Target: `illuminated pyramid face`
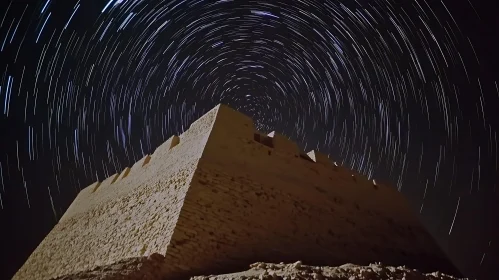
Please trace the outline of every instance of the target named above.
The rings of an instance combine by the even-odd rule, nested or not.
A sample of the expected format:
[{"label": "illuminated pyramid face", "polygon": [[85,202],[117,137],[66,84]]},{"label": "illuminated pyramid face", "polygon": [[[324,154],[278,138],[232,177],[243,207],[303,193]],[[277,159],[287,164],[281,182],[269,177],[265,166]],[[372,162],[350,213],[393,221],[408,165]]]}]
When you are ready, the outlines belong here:
[{"label": "illuminated pyramid face", "polygon": [[284,262],[301,260],[307,263],[335,265],[346,263],[367,264],[377,262],[455,273],[454,268],[421,225],[400,193],[335,164],[326,156],[315,151],[301,152],[296,143],[277,133],[262,134],[255,130],[253,122],[249,117],[220,104],[195,122],[180,136],[173,136],[149,155],[123,171],[83,189],[58,223],[37,248],[13,279],[46,279],[67,275],[132,258],[137,258],[158,253],[165,256],[163,271],[167,279],[229,271],[245,267],[254,261]]}]

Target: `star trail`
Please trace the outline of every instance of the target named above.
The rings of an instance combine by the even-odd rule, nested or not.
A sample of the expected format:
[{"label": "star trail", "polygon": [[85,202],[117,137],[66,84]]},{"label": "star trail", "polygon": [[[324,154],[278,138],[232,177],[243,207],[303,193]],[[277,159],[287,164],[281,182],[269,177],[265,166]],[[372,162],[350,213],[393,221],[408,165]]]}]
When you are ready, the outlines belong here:
[{"label": "star trail", "polygon": [[[499,160],[497,107],[499,103],[498,78],[483,70],[490,62],[467,21],[482,22],[482,15],[470,0],[458,7],[453,1],[337,0],[221,1],[89,0],[68,1],[45,0],[37,2],[19,1],[1,3],[0,11],[0,125],[2,129],[0,157],[0,214],[7,229],[17,218],[26,221],[18,230],[36,233],[14,265],[19,266],[63,213],[80,190],[96,180],[102,180],[132,164],[174,134],[180,134],[195,120],[218,103],[224,103],[253,117],[258,129],[264,132],[275,130],[297,141],[304,150],[319,149],[340,164],[364,174],[370,178],[384,180],[405,193],[423,220],[465,274],[482,275],[493,267],[497,237],[490,228],[497,227],[498,217],[491,209],[497,202],[497,174]],[[475,204],[483,211],[475,214]],[[24,239],[16,239],[17,247]],[[464,243],[473,239],[468,248]]]}]

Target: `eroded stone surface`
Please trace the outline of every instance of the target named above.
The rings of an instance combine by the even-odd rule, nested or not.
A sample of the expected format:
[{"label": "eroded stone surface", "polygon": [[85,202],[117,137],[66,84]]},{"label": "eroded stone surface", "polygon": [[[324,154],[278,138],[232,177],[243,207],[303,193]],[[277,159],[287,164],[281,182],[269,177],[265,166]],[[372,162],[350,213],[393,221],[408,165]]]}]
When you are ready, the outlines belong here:
[{"label": "eroded stone surface", "polygon": [[278,261],[291,262],[300,257],[304,262],[319,265],[340,265],[347,262],[366,264],[377,261],[397,266],[404,264],[426,272],[438,270],[454,274],[456,270],[421,224],[403,196],[398,192],[338,165],[317,151],[310,152],[300,151],[297,144],[276,132],[268,134],[257,132],[250,118],[225,106],[218,106],[191,124],[189,129],[179,136],[173,136],[155,150],[153,154],[145,157],[128,169],[83,189],[59,222],[33,253],[13,279],[49,279],[110,266],[128,260],[142,261],[144,257],[156,254],[165,256],[161,266],[162,275],[169,279],[185,279],[194,275],[237,271],[256,261],[274,262]]},{"label": "eroded stone surface", "polygon": [[282,263],[278,264],[257,262],[251,265],[249,270],[240,272],[222,275],[198,276],[190,278],[193,280],[287,280],[309,279],[318,280],[385,280],[389,279],[398,280],[447,280],[466,279],[464,278],[458,278],[438,272],[426,273],[422,273],[416,270],[408,268],[404,266],[395,267],[391,266],[386,266],[380,263],[376,263],[365,266],[360,266],[352,264],[346,264],[338,267],[320,266],[312,266],[304,265],[299,261],[289,264]]},{"label": "eroded stone surface", "polygon": [[164,278],[165,271],[163,270],[164,256],[157,254],[153,254],[148,257],[133,258],[129,259],[124,259],[116,263],[104,266],[100,266],[88,271],[77,272],[77,273],[56,278],[52,278],[52,280],[80,280],[84,279],[103,280],[133,280],[137,279],[146,280],[158,280]]},{"label": "eroded stone surface", "polygon": [[48,279],[111,264],[126,259],[140,258],[154,253],[165,254],[193,175],[212,127],[218,108],[215,108],[197,121],[190,129],[178,137],[174,136],[157,148],[150,158],[145,156],[139,164],[134,164],[125,178],[115,174],[106,179],[96,188],[97,184],[93,184],[82,190],[60,221],[40,244],[16,274],[13,279]]},{"label": "eroded stone surface", "polygon": [[[250,269],[245,271],[221,275],[197,276],[189,278],[193,280],[294,280],[300,279],[327,280],[384,280],[388,279],[399,280],[456,280],[465,278],[458,278],[438,272],[425,273],[403,266],[396,267],[390,266],[386,266],[380,263],[376,263],[365,266],[360,266],[352,264],[346,264],[338,267],[320,266],[307,266],[298,261],[290,264],[278,263],[280,264],[258,262],[250,265]],[[81,280],[85,279],[104,280],[160,280],[165,279],[161,265],[164,260],[163,256],[155,254],[149,257],[138,258],[123,260],[115,264],[96,268],[91,271],[81,272],[52,280]]]},{"label": "eroded stone surface", "polygon": [[364,264],[380,261],[392,265],[407,265],[428,272],[437,270],[454,274],[456,270],[423,227],[401,193],[394,189],[379,184],[375,184],[363,176],[324,159],[328,157],[314,150],[313,155],[318,162],[302,157],[295,143],[278,133],[269,133],[270,140],[255,131],[251,119],[241,114],[227,112],[228,117],[217,119],[197,167],[167,252],[167,259],[174,267],[171,274],[183,278],[197,274],[221,273],[238,270],[250,263],[257,261],[273,262],[280,261],[288,262],[301,258],[304,262],[321,265],[339,265],[349,262]]}]

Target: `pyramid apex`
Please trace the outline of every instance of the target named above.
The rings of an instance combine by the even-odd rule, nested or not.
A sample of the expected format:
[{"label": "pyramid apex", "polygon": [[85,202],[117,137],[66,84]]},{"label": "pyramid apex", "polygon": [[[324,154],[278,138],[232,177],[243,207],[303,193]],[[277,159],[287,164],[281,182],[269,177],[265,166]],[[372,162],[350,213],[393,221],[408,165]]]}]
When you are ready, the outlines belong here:
[{"label": "pyramid apex", "polygon": [[245,138],[252,139],[255,130],[254,123],[251,117],[245,114],[240,112],[233,108],[225,104],[221,103],[214,107],[214,108],[207,112],[197,120],[191,124],[190,129],[199,126],[212,126],[212,133],[221,130],[226,130],[231,131],[231,134],[235,135],[244,136]]},{"label": "pyramid apex", "polygon": [[233,108],[228,105],[224,103],[220,103],[218,104],[213,108],[219,108],[223,107],[233,109]]}]

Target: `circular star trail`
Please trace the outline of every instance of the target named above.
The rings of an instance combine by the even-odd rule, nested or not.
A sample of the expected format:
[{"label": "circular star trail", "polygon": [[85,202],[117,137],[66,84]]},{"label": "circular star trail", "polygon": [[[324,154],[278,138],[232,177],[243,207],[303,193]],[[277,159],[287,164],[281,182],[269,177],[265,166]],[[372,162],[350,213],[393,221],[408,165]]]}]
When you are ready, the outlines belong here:
[{"label": "circular star trail", "polygon": [[[459,17],[455,17],[450,1],[348,1],[344,0],[328,1],[150,1],[140,0],[74,1],[43,0],[38,3],[6,2],[0,11],[0,124],[3,130],[0,158],[0,208],[9,215],[26,215],[32,219],[35,211],[45,214],[44,222],[53,225],[79,191],[96,180],[102,180],[141,158],[173,134],[180,134],[195,120],[218,103],[224,103],[251,116],[262,132],[275,130],[297,141],[304,150],[319,149],[341,164],[373,178],[385,180],[406,194],[436,235],[446,240],[464,228],[458,221],[469,210],[460,209],[467,201],[495,194],[498,163],[497,122],[494,109],[499,102],[499,89],[496,79],[479,71],[485,62],[474,44],[473,35],[463,30]],[[487,251],[495,240],[486,231],[471,234],[482,241],[464,269],[475,274],[487,261]],[[470,15],[479,22],[480,16],[470,1],[465,3]]]}]

